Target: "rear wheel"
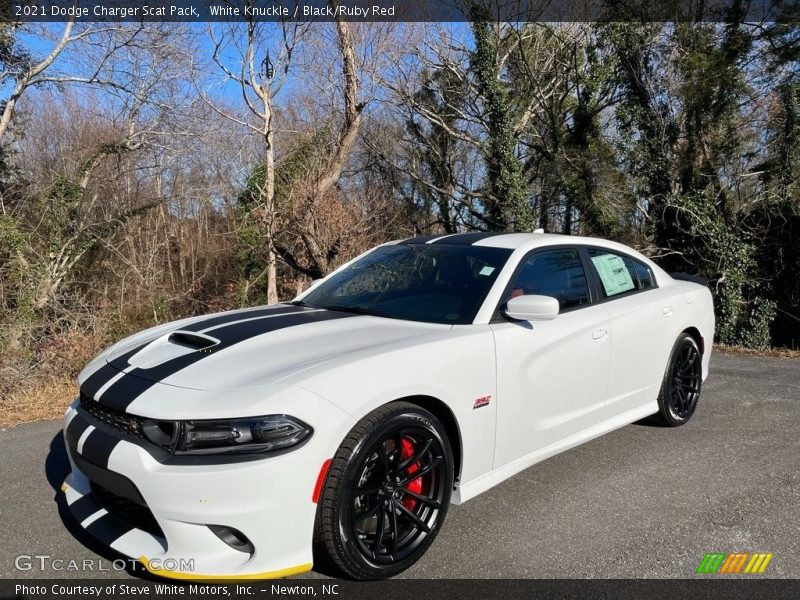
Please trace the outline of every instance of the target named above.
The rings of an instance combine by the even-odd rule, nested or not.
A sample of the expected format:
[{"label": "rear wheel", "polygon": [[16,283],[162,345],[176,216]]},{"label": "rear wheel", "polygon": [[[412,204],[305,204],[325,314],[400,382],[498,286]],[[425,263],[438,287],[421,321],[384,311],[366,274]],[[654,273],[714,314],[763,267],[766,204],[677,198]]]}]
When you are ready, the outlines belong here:
[{"label": "rear wheel", "polygon": [[658,418],[661,423],[668,426],[679,426],[685,424],[692,416],[696,408],[700,395],[702,380],[702,355],[696,341],[689,335],[683,332],[674,345],[662,384],[658,400],[659,408]]},{"label": "rear wheel", "polygon": [[432,414],[414,405],[398,402],[384,406],[362,419],[347,436],[332,461],[320,499],[316,530],[317,544],[325,553],[329,562],[345,575],[358,579],[379,579],[396,575],[417,561],[432,543],[445,519],[453,485],[453,462],[451,449],[444,428]]}]

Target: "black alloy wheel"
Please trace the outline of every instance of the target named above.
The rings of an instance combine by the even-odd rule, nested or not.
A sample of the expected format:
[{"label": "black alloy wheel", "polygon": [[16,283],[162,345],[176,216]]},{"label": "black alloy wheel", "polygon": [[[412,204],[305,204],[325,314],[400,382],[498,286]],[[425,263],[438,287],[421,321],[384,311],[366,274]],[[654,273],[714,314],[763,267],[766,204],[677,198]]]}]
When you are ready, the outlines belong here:
[{"label": "black alloy wheel", "polygon": [[433,434],[423,429],[414,428],[397,430],[381,441],[367,457],[356,489],[350,521],[353,535],[363,556],[369,560],[381,564],[391,564],[408,558],[435,527],[440,513],[445,492],[443,484],[446,466],[442,446]]},{"label": "black alloy wheel", "polygon": [[683,344],[673,366],[670,399],[670,408],[677,417],[685,419],[693,412],[699,396],[701,384],[701,361],[699,352],[693,344]]},{"label": "black alloy wheel", "polygon": [[689,335],[683,332],[676,342],[663,380],[660,394],[658,399],[659,405],[659,416],[662,423],[669,426],[678,426],[687,422],[695,411],[700,396],[702,381],[702,356],[698,343]]},{"label": "black alloy wheel", "polygon": [[453,484],[452,452],[444,429],[433,415],[416,406],[398,402],[382,407],[357,424],[345,440],[334,458],[321,496],[317,525],[317,541],[323,548],[329,560],[344,574],[357,579],[378,579],[392,576],[411,566],[430,546],[445,518]]}]

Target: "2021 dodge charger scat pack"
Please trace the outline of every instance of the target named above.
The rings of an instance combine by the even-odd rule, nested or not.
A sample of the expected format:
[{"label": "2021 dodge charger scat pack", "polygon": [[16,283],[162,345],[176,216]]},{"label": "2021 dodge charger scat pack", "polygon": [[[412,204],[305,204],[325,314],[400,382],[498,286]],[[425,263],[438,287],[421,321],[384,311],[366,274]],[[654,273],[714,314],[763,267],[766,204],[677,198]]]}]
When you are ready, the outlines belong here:
[{"label": "2021 dodge charger scat pack", "polygon": [[338,269],[289,303],[189,318],[149,329],[115,344],[93,360],[79,376],[80,394],[65,414],[64,433],[72,470],[63,487],[71,513],[85,530],[118,552],[141,561],[152,573],[201,580],[279,577],[310,570],[315,556],[355,579],[389,578],[412,565],[430,546],[443,524],[450,503],[462,503],[543,459],[651,414],[668,426],[684,425],[695,411],[708,367],[714,328],[712,299],[705,285],[674,278],[631,248],[603,240],[558,235],[468,233],[414,238],[381,245]]}]

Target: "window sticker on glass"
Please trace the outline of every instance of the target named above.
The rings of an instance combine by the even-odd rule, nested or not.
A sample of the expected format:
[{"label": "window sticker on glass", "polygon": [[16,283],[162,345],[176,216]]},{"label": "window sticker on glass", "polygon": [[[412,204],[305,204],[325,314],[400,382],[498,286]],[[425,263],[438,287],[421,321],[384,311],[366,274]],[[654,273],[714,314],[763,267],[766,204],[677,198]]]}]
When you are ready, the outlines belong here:
[{"label": "window sticker on glass", "polygon": [[496,268],[489,266],[485,266],[479,271],[479,275],[484,276],[490,276]]},{"label": "window sticker on glass", "polygon": [[635,285],[630,274],[621,257],[613,254],[602,254],[591,258],[600,278],[607,296],[613,296],[634,289]]}]

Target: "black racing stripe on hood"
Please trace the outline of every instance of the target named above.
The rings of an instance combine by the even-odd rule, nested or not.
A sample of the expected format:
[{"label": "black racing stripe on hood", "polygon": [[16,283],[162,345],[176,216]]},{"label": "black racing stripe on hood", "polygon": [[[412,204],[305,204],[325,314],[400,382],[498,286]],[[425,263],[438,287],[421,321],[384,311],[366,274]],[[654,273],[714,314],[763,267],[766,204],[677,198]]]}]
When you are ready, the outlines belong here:
[{"label": "black racing stripe on hood", "polygon": [[121,440],[99,429],[96,429],[90,433],[85,441],[81,450],[80,455],[90,462],[103,468],[108,468],[108,463],[111,453]]},{"label": "black racing stripe on hood", "polygon": [[238,311],[233,311],[216,316],[212,316],[193,323],[184,327],[179,328],[179,330],[197,332],[209,328],[241,320],[274,314],[288,314],[305,311],[307,308],[285,304],[276,304],[261,309]]},{"label": "black racing stripe on hood", "polygon": [[119,370],[107,363],[99,368],[86,379],[81,386],[80,389],[82,393],[90,397],[94,397],[101,387],[107,383],[112,378],[118,374]]},{"label": "black racing stripe on hood", "polygon": [[134,529],[134,527],[111,514],[106,514],[89,524],[85,529],[89,533],[105,545],[110,545],[124,535]]},{"label": "black racing stripe on hood", "polygon": [[[99,368],[84,381],[80,388],[81,392],[92,399],[104,385],[115,376],[119,374],[119,369],[108,362]],[[115,361],[122,361],[127,364],[128,359],[153,340],[148,340],[137,345],[115,359]]]},{"label": "black racing stripe on hood", "polygon": [[99,399],[101,403],[118,410],[125,410],[139,396],[157,383],[194,364],[220,351],[250,339],[279,330],[301,325],[357,316],[351,313],[332,311],[307,311],[239,323],[214,331],[214,336],[221,341],[207,352],[199,350],[180,356],[148,369],[133,369],[107,389]]},{"label": "black racing stripe on hood", "polygon": [[[268,316],[274,313],[290,314],[307,310],[307,308],[281,304],[258,310],[244,311],[239,311],[205,319],[182,328],[179,330],[192,331],[198,331],[230,322],[263,316]],[[83,394],[90,398],[94,398],[99,390],[121,370],[120,365],[127,365],[130,357],[153,340],[149,339],[139,344],[110,362],[100,367],[85,380],[80,389]]]},{"label": "black racing stripe on hood", "polygon": [[[147,370],[134,369],[116,382],[100,397],[99,402],[111,408],[124,411],[130,403],[143,393],[155,385],[159,380],[155,378],[151,378]],[[137,373],[143,374],[137,377]],[[195,356],[193,354],[186,356]]]}]

